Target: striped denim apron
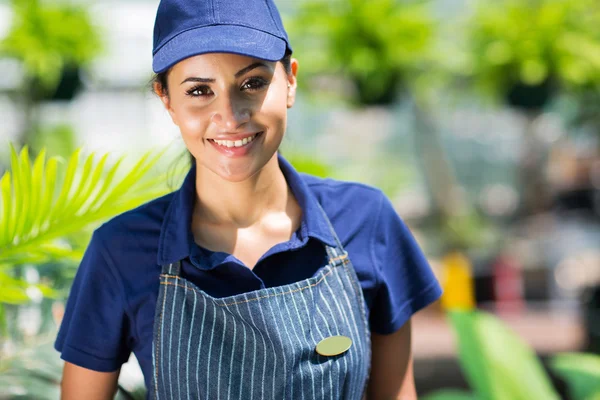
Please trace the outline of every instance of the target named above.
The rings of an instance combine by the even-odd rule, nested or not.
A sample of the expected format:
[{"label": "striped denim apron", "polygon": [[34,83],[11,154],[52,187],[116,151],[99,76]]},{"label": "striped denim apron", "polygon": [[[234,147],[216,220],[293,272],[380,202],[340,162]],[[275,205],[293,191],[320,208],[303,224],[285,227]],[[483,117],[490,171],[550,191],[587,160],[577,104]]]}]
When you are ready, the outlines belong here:
[{"label": "striped denim apron", "polygon": [[[163,266],[155,318],[153,342],[153,362],[154,372],[152,394],[156,400],[171,399],[205,399],[210,400],[233,399],[303,399],[346,399],[359,400],[364,397],[371,361],[370,334],[365,312],[365,304],[355,271],[332,227],[338,247],[326,246],[329,263],[318,270],[311,278],[290,284],[258,290],[222,298],[214,298],[180,276],[181,266],[179,262]],[[353,341],[348,351],[336,356],[322,356],[315,351],[316,345],[323,339],[336,335],[345,335]]]}]

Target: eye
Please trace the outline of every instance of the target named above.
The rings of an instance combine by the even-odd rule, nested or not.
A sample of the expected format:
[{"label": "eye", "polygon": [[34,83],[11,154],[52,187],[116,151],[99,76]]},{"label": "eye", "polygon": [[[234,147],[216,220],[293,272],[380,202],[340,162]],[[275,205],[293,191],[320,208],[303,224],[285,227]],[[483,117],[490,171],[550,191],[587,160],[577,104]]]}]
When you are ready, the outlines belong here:
[{"label": "eye", "polygon": [[190,96],[191,97],[203,97],[211,95],[212,93],[211,89],[206,85],[197,85],[199,86],[195,86],[190,89],[186,91],[186,95]]},{"label": "eye", "polygon": [[242,84],[241,88],[242,90],[251,91],[258,91],[268,86],[269,85],[269,81],[261,77],[252,77],[247,80]]}]

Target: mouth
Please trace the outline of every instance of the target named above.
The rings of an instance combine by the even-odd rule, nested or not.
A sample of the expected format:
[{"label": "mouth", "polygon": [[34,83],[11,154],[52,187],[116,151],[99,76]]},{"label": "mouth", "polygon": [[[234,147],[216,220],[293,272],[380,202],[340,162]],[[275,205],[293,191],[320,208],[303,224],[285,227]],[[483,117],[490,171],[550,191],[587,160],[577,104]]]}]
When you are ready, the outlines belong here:
[{"label": "mouth", "polygon": [[263,134],[264,131],[261,131],[253,135],[239,140],[232,141],[228,140],[207,139],[208,141],[213,143],[221,147],[227,148],[242,147],[249,145],[252,141],[256,140],[259,136]]}]

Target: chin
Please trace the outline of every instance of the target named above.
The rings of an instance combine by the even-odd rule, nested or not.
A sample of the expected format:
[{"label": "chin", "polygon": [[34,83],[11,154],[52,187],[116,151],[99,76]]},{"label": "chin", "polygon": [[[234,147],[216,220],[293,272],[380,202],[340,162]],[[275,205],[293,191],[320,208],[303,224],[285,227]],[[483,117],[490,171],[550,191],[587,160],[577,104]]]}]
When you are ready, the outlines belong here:
[{"label": "chin", "polygon": [[246,181],[262,170],[268,162],[270,160],[247,160],[250,162],[228,162],[222,163],[216,168],[210,168],[214,173],[222,179],[228,182],[234,183]]}]

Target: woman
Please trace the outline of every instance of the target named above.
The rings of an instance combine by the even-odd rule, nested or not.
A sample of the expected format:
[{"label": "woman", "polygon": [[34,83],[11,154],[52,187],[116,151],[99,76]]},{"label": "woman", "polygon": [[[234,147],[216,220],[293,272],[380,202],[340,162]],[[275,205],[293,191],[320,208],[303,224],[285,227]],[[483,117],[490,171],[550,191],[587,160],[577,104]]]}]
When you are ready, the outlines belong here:
[{"label": "woman", "polygon": [[416,398],[412,369],[410,315],[440,297],[440,288],[418,246],[382,192],[367,186],[298,174],[278,152],[286,126],[287,109],[295,104],[297,64],[277,10],[271,0],[164,0],[160,2],[155,25],[153,68],[157,75],[154,86],[194,160],[180,189],[113,218],[95,231],[76,276],[56,344],[65,363],[62,385],[62,399],[110,399],[115,393],[119,369],[133,350],[142,366],[149,397],[159,399],[362,399]]}]

